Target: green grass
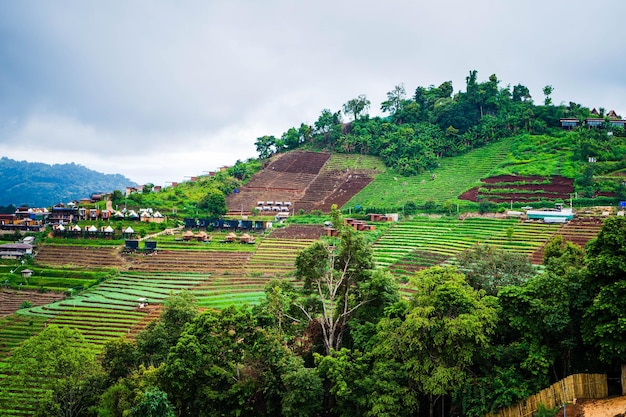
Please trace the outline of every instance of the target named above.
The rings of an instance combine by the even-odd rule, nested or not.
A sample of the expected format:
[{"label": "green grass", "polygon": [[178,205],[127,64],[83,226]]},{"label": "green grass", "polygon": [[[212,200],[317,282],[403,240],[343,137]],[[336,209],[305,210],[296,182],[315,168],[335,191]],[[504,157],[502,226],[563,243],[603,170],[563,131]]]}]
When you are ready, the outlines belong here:
[{"label": "green grass", "polygon": [[493,168],[505,160],[511,149],[514,139],[504,139],[499,142],[477,149],[458,157],[442,159],[438,168],[432,171],[409,177],[400,175],[392,170],[387,170],[379,175],[367,186],[347,203],[344,208],[360,206],[364,208],[377,207],[401,208],[408,200],[420,205],[430,200],[440,205],[448,200],[454,201],[465,191],[480,184],[480,179],[489,176]]}]

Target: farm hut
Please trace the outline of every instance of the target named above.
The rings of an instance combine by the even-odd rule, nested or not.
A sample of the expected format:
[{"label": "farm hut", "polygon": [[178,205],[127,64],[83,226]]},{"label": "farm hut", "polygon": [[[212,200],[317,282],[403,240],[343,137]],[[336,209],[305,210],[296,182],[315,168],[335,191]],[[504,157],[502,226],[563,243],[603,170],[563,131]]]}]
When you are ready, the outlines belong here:
[{"label": "farm hut", "polygon": [[245,230],[249,230],[253,228],[253,222],[249,220],[242,220],[240,221],[239,222],[239,226],[240,228]]},{"label": "farm hut", "polygon": [[24,279],[27,279],[31,277],[33,273],[33,271],[29,269],[25,269],[21,271],[21,274]]},{"label": "farm hut", "polygon": [[122,212],[118,211],[117,211],[113,214],[112,218],[115,220],[120,220],[124,219],[124,214]]},{"label": "farm hut", "polygon": [[145,308],[148,304],[148,299],[144,297],[142,297],[137,299],[138,303],[139,303],[138,308]]},{"label": "farm hut", "polygon": [[102,220],[109,220],[111,216],[111,211],[107,210],[102,210],[101,212],[101,216]]},{"label": "farm hut", "polygon": [[200,232],[195,236],[197,241],[201,242],[205,242],[209,241],[209,238],[206,232]]},{"label": "farm hut", "polygon": [[96,237],[98,233],[98,229],[96,226],[92,225],[86,228],[86,232],[87,236],[94,237]]},{"label": "farm hut", "polygon": [[240,236],[239,241],[240,239],[240,243],[247,243],[251,244],[255,242],[255,238],[248,234],[249,233],[244,233],[244,234]]},{"label": "farm hut", "polygon": [[129,225],[123,232],[123,236],[126,238],[130,238],[134,237],[135,233],[135,232]]},{"label": "farm hut", "polygon": [[265,228],[265,223],[262,221],[254,221],[254,229],[257,230],[264,230]]},{"label": "farm hut", "polygon": [[144,245],[145,251],[149,252],[153,252],[156,251],[157,246],[157,242],[155,241],[145,241]]},{"label": "farm hut", "polygon": [[262,207],[264,204],[264,202],[262,201],[258,201],[257,204],[257,206]]},{"label": "farm hut", "polygon": [[184,227],[187,228],[193,228],[197,226],[197,220],[194,218],[184,218]]},{"label": "farm hut", "polygon": [[328,237],[334,237],[338,235],[338,233],[337,229],[330,227],[331,228],[326,228],[326,233]]},{"label": "farm hut", "polygon": [[139,220],[139,216],[134,210],[130,210],[127,215],[127,217],[131,220]]},{"label": "farm hut", "polygon": [[235,233],[231,232],[227,234],[224,239],[225,242],[233,242],[235,241],[237,237]]},{"label": "farm hut", "polygon": [[194,234],[190,229],[183,234],[183,240],[185,241],[189,241],[194,238]]}]

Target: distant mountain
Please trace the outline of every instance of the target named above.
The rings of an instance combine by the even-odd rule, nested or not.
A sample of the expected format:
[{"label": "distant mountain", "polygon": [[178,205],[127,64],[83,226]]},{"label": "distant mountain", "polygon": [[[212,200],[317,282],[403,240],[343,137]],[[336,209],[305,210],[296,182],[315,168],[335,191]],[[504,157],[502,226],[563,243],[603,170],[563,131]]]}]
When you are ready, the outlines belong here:
[{"label": "distant mountain", "polygon": [[0,206],[14,205],[15,206],[26,205],[30,207],[49,207],[60,202],[66,202],[90,197],[93,193],[108,193],[115,190],[124,191],[126,186],[134,186],[138,185],[120,174],[103,174],[74,163],[47,165],[49,164],[13,160],[2,156],[0,160]]}]

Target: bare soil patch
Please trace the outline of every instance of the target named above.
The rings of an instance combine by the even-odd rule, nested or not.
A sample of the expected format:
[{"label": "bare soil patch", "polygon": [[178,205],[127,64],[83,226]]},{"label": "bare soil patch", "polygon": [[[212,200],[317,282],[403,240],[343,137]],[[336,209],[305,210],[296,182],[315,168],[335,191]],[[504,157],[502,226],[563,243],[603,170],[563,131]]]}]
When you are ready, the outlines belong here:
[{"label": "bare soil patch", "polygon": [[373,180],[373,171],[364,169],[352,169],[340,170],[324,169],[326,163],[332,154],[323,152],[292,151],[288,153],[275,156],[269,164],[260,172],[254,175],[245,186],[241,187],[238,192],[227,196],[226,201],[230,214],[250,214],[254,208],[262,209],[263,205],[270,206],[267,202],[290,202],[290,211],[303,209],[307,212],[313,210],[330,211],[332,205],[342,206]]},{"label": "bare soil patch", "polygon": [[319,239],[324,233],[324,227],[320,225],[290,225],[286,227],[274,230],[270,235],[271,238],[294,239]]},{"label": "bare soil patch", "polygon": [[28,301],[34,306],[39,306],[48,304],[65,298],[64,294],[60,292],[47,292],[43,293],[35,291],[29,291],[4,289],[0,291],[0,318],[7,316],[12,314],[20,308],[23,302]]},{"label": "bare soil patch", "polygon": [[626,397],[621,396],[611,398],[591,400],[580,400],[575,403],[577,404],[568,404],[564,411],[562,407],[557,414],[557,417],[563,417],[565,412],[566,417],[609,417],[626,416]]}]

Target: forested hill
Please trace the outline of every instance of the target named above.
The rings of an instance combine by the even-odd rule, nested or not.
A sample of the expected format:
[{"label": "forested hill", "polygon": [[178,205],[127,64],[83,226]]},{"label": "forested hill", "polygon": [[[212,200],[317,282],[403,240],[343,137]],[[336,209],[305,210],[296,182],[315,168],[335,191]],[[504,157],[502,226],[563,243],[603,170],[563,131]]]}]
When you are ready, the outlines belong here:
[{"label": "forested hill", "polygon": [[103,174],[74,163],[49,165],[47,164],[13,160],[2,156],[0,160],[0,206],[20,206],[25,205],[31,207],[49,207],[57,203],[70,201],[88,197],[95,193],[107,193],[117,189],[124,190],[126,186],[132,186],[137,185],[127,178],[119,174]]},{"label": "forested hill", "polygon": [[[401,83],[387,93],[387,99],[379,105],[385,117],[369,117],[368,112],[373,104],[364,94],[349,100],[337,111],[323,109],[318,119],[311,125],[303,123],[298,127],[291,127],[279,137],[268,135],[257,138],[255,145],[260,158],[302,147],[345,153],[357,153],[379,156],[387,166],[404,175],[412,175],[436,168],[441,157],[455,156],[505,137],[526,133],[538,135],[558,135],[562,131],[560,118],[568,118],[578,121],[580,137],[585,142],[595,141],[601,129],[589,130],[583,121],[591,117],[597,121],[604,120],[604,127],[611,126],[610,134],[624,138],[624,128],[615,128],[607,121],[621,117],[610,110],[611,103],[593,103],[591,109],[575,102],[555,105],[552,101],[553,86],[546,85],[535,100],[528,87],[521,84],[504,86],[494,73],[487,81],[479,82],[477,71],[469,71],[464,89],[454,94],[454,88],[450,80],[438,86],[418,87],[411,92]],[[582,160],[595,155],[588,149],[583,151]],[[603,140],[608,130],[604,129]]]}]

